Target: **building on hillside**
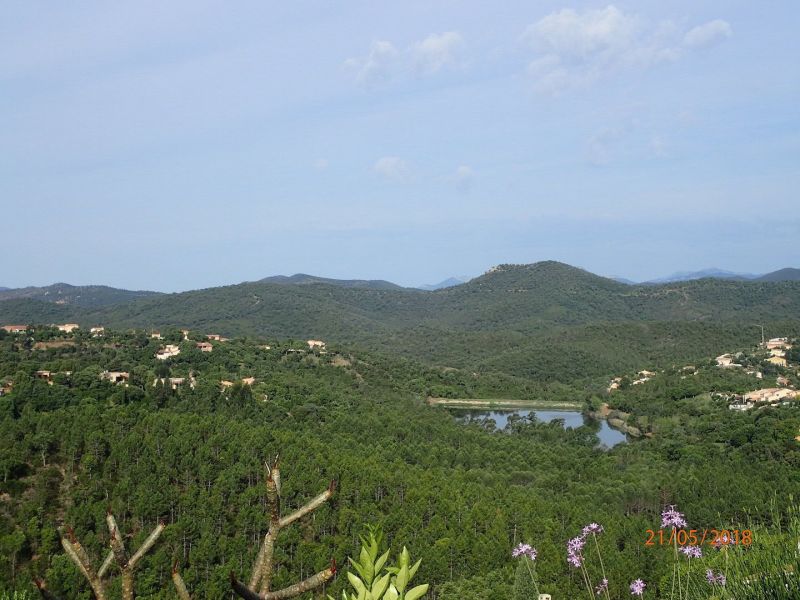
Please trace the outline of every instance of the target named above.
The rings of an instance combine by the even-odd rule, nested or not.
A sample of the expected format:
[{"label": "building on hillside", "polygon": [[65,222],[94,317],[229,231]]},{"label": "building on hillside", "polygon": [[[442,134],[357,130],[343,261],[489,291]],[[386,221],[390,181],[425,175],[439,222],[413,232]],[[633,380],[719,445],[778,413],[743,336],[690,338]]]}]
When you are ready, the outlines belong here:
[{"label": "building on hillside", "polygon": [[784,337],[777,338],[773,338],[767,341],[766,346],[767,349],[778,349],[785,348],[788,344],[788,338]]},{"label": "building on hillside", "polygon": [[190,331],[187,329],[182,329],[181,332],[183,336],[184,341],[188,340]]},{"label": "building on hillside", "polygon": [[196,348],[200,350],[202,352],[212,352],[213,350],[213,346],[211,343],[207,342],[197,342],[196,344]]},{"label": "building on hillside", "polygon": [[104,335],[105,329],[103,326],[98,326],[90,328],[90,334],[94,337],[101,337]]},{"label": "building on hillside", "polygon": [[313,349],[316,348],[321,349],[319,350],[325,349],[326,345],[324,341],[318,340],[308,340],[307,342],[309,349]]},{"label": "building on hillside", "polygon": [[208,339],[214,341],[224,342],[229,341],[229,338],[226,338],[218,334],[209,334],[205,336]]},{"label": "building on hillside", "polygon": [[231,381],[225,380],[220,381],[220,383],[223,390],[227,389],[233,386],[235,384]]},{"label": "building on hillside", "polygon": [[59,331],[67,333],[72,333],[74,330],[79,329],[79,325],[74,323],[68,323],[60,325],[54,325]]},{"label": "building on hillside", "polygon": [[612,379],[607,388],[607,392],[609,393],[615,390],[619,389],[622,379],[621,377],[616,377]]},{"label": "building on hillside", "polygon": [[130,379],[130,372],[107,371],[102,372],[100,376],[102,380],[105,380],[115,384],[119,384],[122,383],[127,384]]},{"label": "building on hillside", "polygon": [[166,360],[174,356],[180,355],[180,348],[176,345],[169,344],[167,345],[156,353],[156,358],[160,360]]},{"label": "building on hillside", "polygon": [[778,376],[776,380],[777,385],[780,386],[785,387],[789,387],[791,384],[789,379],[783,376]]},{"label": "building on hillside", "polygon": [[734,357],[730,354],[724,354],[719,356],[715,359],[717,366],[725,368],[729,368],[742,367],[742,365],[734,362]]},{"label": "building on hillside", "polygon": [[786,358],[779,356],[771,356],[766,360],[771,364],[782,367],[787,367],[787,362]]},{"label": "building on hillside", "polygon": [[785,350],[774,348],[770,350],[770,355],[772,356],[783,357],[787,356]]},{"label": "building on hillside", "polygon": [[753,370],[748,370],[747,369],[746,374],[755,376],[755,377],[759,379],[763,379],[763,374],[761,371]]},{"label": "building on hillside", "polygon": [[53,374],[51,371],[45,370],[39,370],[34,373],[34,377],[52,384],[51,378]]},{"label": "building on hillside", "polygon": [[798,392],[788,388],[765,388],[744,394],[743,399],[745,403],[752,404],[765,402],[772,404],[796,399]]},{"label": "building on hillside", "polygon": [[[155,387],[160,383],[164,385],[169,385],[172,390],[176,390],[180,386],[185,385],[186,379],[182,377],[171,377],[169,378],[156,378],[153,383],[153,387]],[[190,387],[194,387],[194,385],[190,383]]]},{"label": "building on hillside", "polygon": [[161,340],[164,338],[163,337],[159,331],[154,331],[150,333],[150,338],[152,339],[156,339]]},{"label": "building on hillside", "polygon": [[255,381],[256,381],[255,377],[246,377],[241,380],[243,384],[250,386],[254,385]]},{"label": "building on hillside", "polygon": [[6,332],[14,334],[23,334],[27,332],[28,327],[25,325],[3,325],[2,327]]}]

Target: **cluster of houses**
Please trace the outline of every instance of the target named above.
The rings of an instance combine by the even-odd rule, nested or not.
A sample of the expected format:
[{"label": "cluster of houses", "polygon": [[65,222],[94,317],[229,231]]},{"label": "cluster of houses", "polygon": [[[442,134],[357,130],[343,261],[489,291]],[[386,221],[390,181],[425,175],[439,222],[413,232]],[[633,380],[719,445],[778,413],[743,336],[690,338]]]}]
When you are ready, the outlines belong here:
[{"label": "cluster of houses", "polygon": [[746,411],[757,407],[766,406],[789,405],[800,398],[800,392],[791,388],[785,387],[779,388],[767,388],[753,391],[737,397],[728,407],[732,410]]},{"label": "cluster of houses", "polygon": [[[637,373],[638,377],[631,382],[631,385],[641,385],[652,379],[657,373],[649,370],[643,370]],[[621,377],[616,377],[612,379],[607,388],[607,392],[611,392],[620,388],[623,378]]]},{"label": "cluster of houses", "polygon": [[[173,391],[187,383],[193,389],[197,383],[194,377],[191,373],[188,378],[182,377],[156,378],[153,382],[154,387],[160,383],[169,386]],[[116,385],[128,386],[131,376],[129,372],[104,370],[100,375],[100,379]],[[204,337],[209,341],[200,341],[195,343],[196,348],[203,352],[212,352],[214,347],[210,341],[226,342],[230,340],[218,334],[209,334]],[[176,344],[166,344],[156,352],[155,357],[160,360],[166,360],[180,354],[180,347]],[[29,332],[29,327],[25,325],[4,325],[0,328],[11,334],[23,334]],[[57,372],[42,370],[35,372],[34,376],[38,379],[45,381],[50,385],[54,384],[53,377]],[[323,340],[311,340],[306,341],[309,351],[317,349],[323,354],[327,345]],[[66,333],[71,333],[79,328],[78,324],[69,323],[61,325],[51,325]],[[9,380],[0,385],[0,396],[10,393],[13,388],[13,382]],[[90,333],[94,338],[102,337],[105,333],[105,328],[100,326],[90,328]],[[245,377],[240,380],[243,385],[252,386],[256,381],[256,377]],[[219,383],[223,392],[234,385],[233,381],[223,380]],[[163,336],[158,331],[154,331],[149,334],[152,339],[162,340]],[[184,341],[189,341],[189,330],[181,330]],[[272,346],[266,345],[260,347],[269,351]],[[63,373],[68,376],[71,372]]]},{"label": "cluster of houses", "polygon": [[[789,365],[786,358],[787,351],[793,347],[787,337],[780,337],[778,338],[773,338],[764,343],[763,347],[769,352],[769,356],[765,360],[774,365],[785,368]],[[717,366],[724,368],[743,368],[743,365],[735,361],[742,355],[723,354],[715,358]],[[750,374],[754,374],[761,379],[761,374],[756,371],[746,371]]]},{"label": "cluster of houses", "polygon": [[[8,333],[17,334],[25,334],[28,330],[28,325],[4,325],[0,327]],[[79,324],[71,323],[67,323],[65,324],[51,324],[50,326],[58,329],[60,332],[71,333],[75,330],[80,328]]]}]

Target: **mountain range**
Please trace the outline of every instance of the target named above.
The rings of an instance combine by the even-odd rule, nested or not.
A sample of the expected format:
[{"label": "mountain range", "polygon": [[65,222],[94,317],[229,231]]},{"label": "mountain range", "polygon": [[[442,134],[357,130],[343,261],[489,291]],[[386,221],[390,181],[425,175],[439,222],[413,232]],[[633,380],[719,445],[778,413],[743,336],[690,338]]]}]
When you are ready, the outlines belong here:
[{"label": "mountain range", "polygon": [[768,335],[800,335],[800,281],[745,281],[711,278],[650,285],[628,285],[562,263],[547,261],[525,265],[500,265],[463,284],[431,291],[397,287],[386,282],[338,281],[304,275],[170,294],[140,292],[74,293],[68,302],[52,303],[53,292],[0,297],[0,323],[25,323],[78,322],[84,327],[100,325],[116,328],[153,328],[186,327],[208,333],[269,338],[315,339],[399,355],[431,364],[494,371],[540,379],[589,376],[629,368],[693,360],[753,344],[761,336],[754,323],[766,325]]}]

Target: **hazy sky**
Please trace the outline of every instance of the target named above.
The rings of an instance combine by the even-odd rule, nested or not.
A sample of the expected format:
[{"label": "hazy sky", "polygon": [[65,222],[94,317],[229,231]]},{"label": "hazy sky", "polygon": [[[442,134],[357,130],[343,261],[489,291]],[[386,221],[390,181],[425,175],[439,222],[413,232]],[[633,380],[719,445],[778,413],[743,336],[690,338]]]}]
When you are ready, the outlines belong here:
[{"label": "hazy sky", "polygon": [[407,285],[438,281],[451,275],[478,274],[496,263],[557,259],[603,274],[639,279],[712,266],[759,273],[800,263],[800,2],[786,1],[477,2],[450,0],[339,3],[326,1],[263,2],[162,1],[53,3],[33,0],[4,3],[0,31],[0,206],[3,222],[0,284],[11,287],[60,281],[173,291],[301,272],[348,278],[384,278]]}]

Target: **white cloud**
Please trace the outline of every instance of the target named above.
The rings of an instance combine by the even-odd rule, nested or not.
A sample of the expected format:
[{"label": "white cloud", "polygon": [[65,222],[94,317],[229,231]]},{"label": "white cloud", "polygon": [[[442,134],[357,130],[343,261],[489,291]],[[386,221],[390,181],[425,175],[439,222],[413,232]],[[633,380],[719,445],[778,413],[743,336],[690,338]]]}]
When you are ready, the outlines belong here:
[{"label": "white cloud", "polygon": [[730,26],[724,21],[716,20],[691,30],[682,36],[672,22],[665,21],[652,25],[636,15],[626,13],[610,4],[607,8],[579,11],[565,9],[548,15],[527,27],[522,37],[536,53],[528,67],[528,72],[533,80],[536,91],[548,94],[556,94],[569,88],[584,87],[606,76],[625,69],[645,69],[661,63],[675,61],[681,58],[686,50],[712,44],[730,35]]},{"label": "white cloud", "polygon": [[694,48],[708,47],[716,44],[732,36],[732,29],[729,23],[723,20],[717,19],[693,28],[684,35],[683,42],[687,47]]},{"label": "white cloud", "polygon": [[471,187],[474,176],[474,173],[473,169],[465,165],[460,165],[456,170],[453,180],[457,188],[461,191],[468,191]]},{"label": "white cloud", "polygon": [[463,37],[457,32],[450,31],[439,34],[432,34],[423,40],[414,44],[412,48],[413,61],[415,69],[418,73],[433,74],[445,67],[452,67],[458,64],[458,55],[463,46]]},{"label": "white cloud", "polygon": [[463,38],[459,32],[450,31],[432,35],[413,43],[404,50],[399,50],[389,41],[374,41],[367,56],[362,58],[351,58],[345,61],[344,66],[355,73],[355,79],[358,84],[367,87],[372,87],[413,71],[420,75],[432,75],[446,68],[452,68],[460,64],[459,57],[464,45]]},{"label": "white cloud", "polygon": [[600,10],[589,10],[579,13],[571,9],[565,9],[547,16],[528,27],[523,37],[543,53],[555,55],[568,60],[585,60],[604,53],[616,54],[630,46],[639,28],[636,18],[625,14],[612,5]]},{"label": "white cloud", "polygon": [[398,52],[392,43],[388,41],[378,40],[380,41],[373,41],[368,55],[362,59],[352,58],[345,61],[345,66],[356,71],[355,78],[358,84],[369,87],[381,83],[390,77],[392,68],[398,56]]},{"label": "white cloud", "polygon": [[373,168],[375,172],[389,180],[399,182],[407,181],[409,177],[409,169],[407,163],[399,157],[393,156],[386,156],[378,159]]}]

